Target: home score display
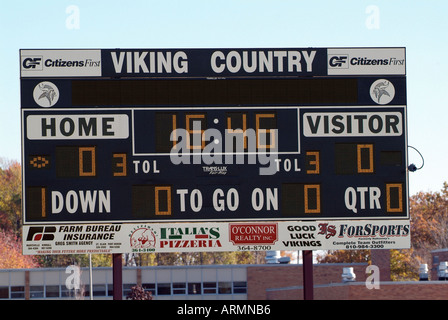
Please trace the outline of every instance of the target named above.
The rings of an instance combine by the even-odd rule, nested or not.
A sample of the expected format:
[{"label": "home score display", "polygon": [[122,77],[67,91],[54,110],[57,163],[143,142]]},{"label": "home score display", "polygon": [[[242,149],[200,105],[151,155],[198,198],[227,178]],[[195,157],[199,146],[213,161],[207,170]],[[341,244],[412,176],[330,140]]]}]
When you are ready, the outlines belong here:
[{"label": "home score display", "polygon": [[248,221],[409,219],[408,202],[405,48],[274,48],[270,49],[183,49],[21,50],[21,102],[24,224],[191,222]]}]

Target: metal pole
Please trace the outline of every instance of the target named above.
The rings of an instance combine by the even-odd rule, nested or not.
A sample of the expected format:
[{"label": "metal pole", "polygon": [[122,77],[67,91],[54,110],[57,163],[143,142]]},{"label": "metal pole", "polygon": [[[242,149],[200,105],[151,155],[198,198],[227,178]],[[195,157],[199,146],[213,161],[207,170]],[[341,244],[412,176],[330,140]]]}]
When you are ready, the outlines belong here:
[{"label": "metal pole", "polygon": [[90,286],[90,300],[93,300],[93,282],[92,267],[92,263],[91,254],[89,254],[89,270]]},{"label": "metal pole", "polygon": [[112,254],[113,256],[113,300],[122,300],[122,254]]},{"label": "metal pole", "polygon": [[303,250],[302,252],[303,270],[303,280],[304,296],[304,300],[312,300],[314,299],[313,294],[313,255],[312,250]]}]

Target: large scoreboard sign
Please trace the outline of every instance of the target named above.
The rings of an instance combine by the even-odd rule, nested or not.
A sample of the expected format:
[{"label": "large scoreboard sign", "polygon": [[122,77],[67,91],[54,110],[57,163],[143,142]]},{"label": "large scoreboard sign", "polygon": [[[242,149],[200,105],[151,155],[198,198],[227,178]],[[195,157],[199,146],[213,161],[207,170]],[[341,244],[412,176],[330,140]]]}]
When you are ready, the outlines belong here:
[{"label": "large scoreboard sign", "polygon": [[21,50],[21,103],[23,166],[23,225],[42,225],[108,223],[143,223],[320,220],[409,220],[408,206],[405,48],[273,48],[269,49],[179,49]]}]

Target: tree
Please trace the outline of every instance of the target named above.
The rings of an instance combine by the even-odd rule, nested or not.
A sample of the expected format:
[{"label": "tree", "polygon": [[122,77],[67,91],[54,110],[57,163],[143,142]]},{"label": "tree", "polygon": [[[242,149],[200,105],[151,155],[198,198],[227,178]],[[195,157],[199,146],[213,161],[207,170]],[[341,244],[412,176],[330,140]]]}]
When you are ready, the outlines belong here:
[{"label": "tree", "polygon": [[390,258],[391,280],[393,281],[418,280],[419,277],[418,272],[419,262],[414,260],[413,248],[409,249],[397,250],[390,250]]},{"label": "tree", "polygon": [[0,157],[0,268],[32,268],[40,266],[34,256],[24,256],[22,253],[21,228],[21,165],[16,161],[9,161]]},{"label": "tree", "polygon": [[317,255],[316,259],[318,263],[362,263],[362,262],[366,263],[370,263],[370,250],[328,250],[325,255]]},{"label": "tree", "polygon": [[[411,230],[411,249],[390,250],[391,264],[391,276],[393,280],[414,280],[418,279],[418,270],[421,263],[431,263],[431,251],[437,249],[448,248],[448,185],[445,181],[440,192],[420,192],[410,197],[409,202],[411,220],[410,224]],[[369,250],[359,250],[349,251],[342,250],[338,251],[330,251],[325,255],[318,258],[318,262],[370,262],[369,254]]]},{"label": "tree", "polygon": [[3,229],[8,230],[19,236],[21,232],[21,196],[22,192],[21,185],[21,165],[16,161],[9,161],[0,158],[0,227]]},{"label": "tree", "polygon": [[[431,251],[437,249],[448,248],[448,185],[445,181],[440,192],[420,192],[410,197],[411,233],[411,238],[412,246],[411,250],[400,251],[407,256],[401,256],[401,259],[407,261],[407,269],[412,269],[413,279],[418,279],[418,269],[421,264],[426,263],[431,264]],[[412,274],[409,270],[407,273]]]},{"label": "tree", "polygon": [[[83,267],[87,267],[90,263],[88,254],[65,254],[61,255],[42,255],[35,257],[41,267],[66,267],[70,265],[78,265]],[[92,263],[92,267],[108,267],[112,266],[112,256],[109,254],[91,254]]]},{"label": "tree", "polygon": [[245,251],[241,252],[207,252],[185,253],[178,252],[174,253],[144,253],[136,255],[135,260],[137,266],[173,265],[198,265],[221,264],[251,264],[264,263],[265,252],[258,252]]},{"label": "tree", "polygon": [[415,250],[414,255],[422,261],[428,261],[430,258],[430,251],[435,249],[448,247],[448,185],[445,181],[441,192],[420,192],[410,198],[411,222],[411,236],[413,247]]},{"label": "tree", "polygon": [[34,268],[39,266],[34,256],[22,255],[22,243],[20,238],[16,236],[13,232],[9,231],[0,231],[0,269],[19,268]]},{"label": "tree", "polygon": [[153,299],[152,294],[153,293],[149,291],[145,291],[143,287],[141,286],[136,285],[131,288],[131,290],[127,296],[126,299],[133,300],[151,300]]}]

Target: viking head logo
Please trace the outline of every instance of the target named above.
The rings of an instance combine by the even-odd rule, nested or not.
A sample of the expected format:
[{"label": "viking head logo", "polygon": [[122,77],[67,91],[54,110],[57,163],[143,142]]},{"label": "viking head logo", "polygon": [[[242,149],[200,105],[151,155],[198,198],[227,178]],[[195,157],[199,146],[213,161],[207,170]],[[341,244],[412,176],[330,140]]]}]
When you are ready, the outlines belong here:
[{"label": "viking head logo", "polygon": [[390,81],[383,79],[378,79],[380,80],[376,80],[371,86],[370,89],[370,93],[372,100],[381,105],[387,104],[391,102],[395,95],[395,89],[393,85]]},{"label": "viking head logo", "polygon": [[377,98],[377,102],[380,103],[381,97],[384,95],[391,97],[387,90],[388,85],[389,87],[390,82],[386,81],[387,82],[381,82],[374,86],[373,92],[376,98]]},{"label": "viking head logo", "polygon": [[47,99],[49,104],[52,105],[52,103],[56,95],[56,93],[53,87],[47,84],[40,83],[38,86],[39,86],[39,88],[42,92],[38,99],[39,100],[43,98],[45,98]]},{"label": "viking head logo", "polygon": [[53,83],[46,81],[42,82],[41,82],[34,88],[33,95],[34,99],[37,104],[42,107],[50,107],[54,105],[55,105],[58,100],[59,96],[59,91],[57,87]]}]

